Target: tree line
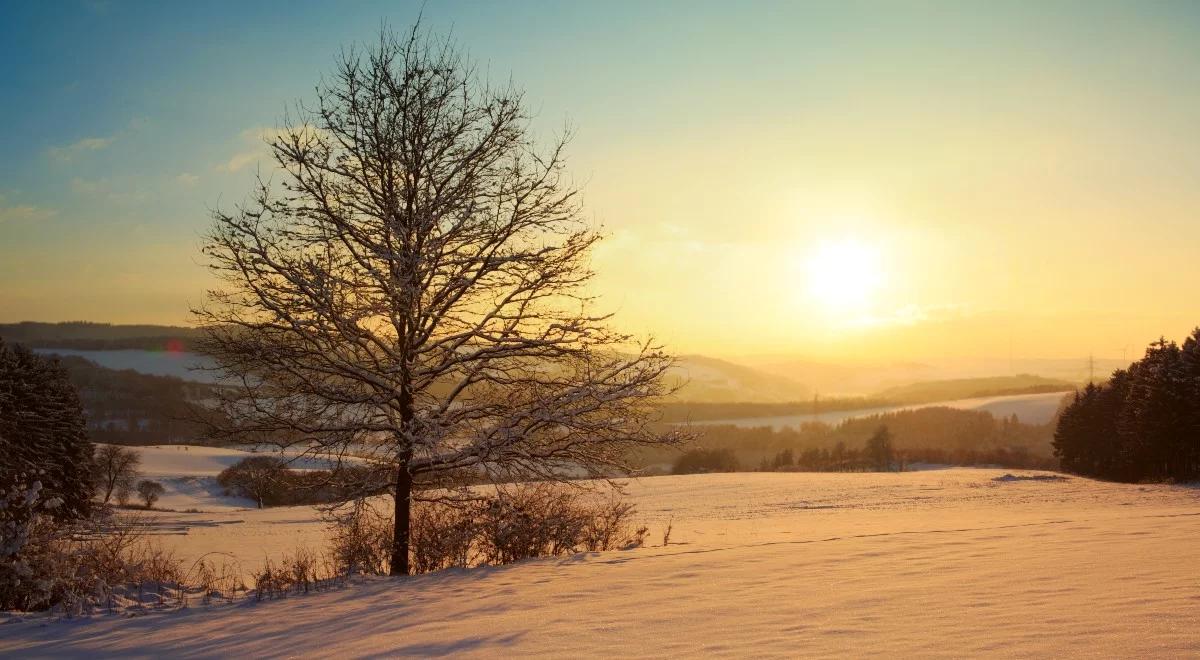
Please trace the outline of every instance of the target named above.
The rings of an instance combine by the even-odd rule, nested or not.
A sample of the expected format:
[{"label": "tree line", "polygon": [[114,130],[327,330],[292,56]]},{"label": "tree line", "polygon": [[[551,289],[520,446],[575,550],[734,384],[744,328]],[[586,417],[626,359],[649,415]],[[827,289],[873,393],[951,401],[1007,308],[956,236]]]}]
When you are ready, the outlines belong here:
[{"label": "tree line", "polygon": [[1200,478],[1200,328],[1196,328],[1181,344],[1161,338],[1150,345],[1143,358],[1113,373],[1107,382],[1089,385],[1076,393],[1070,403],[1061,413],[1054,436],[1054,449],[1065,471],[1112,480],[1130,482],[1171,480],[1188,481]]},{"label": "tree line", "polygon": [[118,325],[81,321],[50,323],[25,321],[20,323],[0,324],[0,338],[34,348],[89,350],[136,350],[159,351],[167,350],[182,351],[190,350],[194,340],[199,338],[199,331],[193,328],[174,326],[146,325]]},{"label": "tree line", "polygon": [[[1014,468],[1056,469],[1058,464],[1051,447],[1053,428],[1052,424],[1025,424],[1014,416],[997,418],[989,412],[938,407],[927,407],[848,419],[838,424],[810,423],[784,428],[711,425],[692,427],[697,435],[693,448],[711,453],[692,457],[689,461],[701,460],[705,471],[730,471],[725,469],[711,469],[717,465],[728,467],[730,457],[741,467],[773,469],[777,461],[782,468],[822,471],[858,470],[861,464],[869,463],[858,454],[881,426],[888,428],[892,446],[905,461],[961,465],[995,465]],[[664,450],[641,452],[639,459],[643,465],[675,463],[680,454]],[[712,452],[727,452],[728,456],[717,457]]]},{"label": "tree line", "polygon": [[145,374],[127,369],[120,370],[110,369],[76,356],[62,356],[59,361],[70,381],[78,391],[85,414],[87,433],[93,442],[132,445],[187,443],[202,443],[206,427],[202,417],[213,413],[197,404],[212,396],[216,386],[188,381],[176,377]]}]

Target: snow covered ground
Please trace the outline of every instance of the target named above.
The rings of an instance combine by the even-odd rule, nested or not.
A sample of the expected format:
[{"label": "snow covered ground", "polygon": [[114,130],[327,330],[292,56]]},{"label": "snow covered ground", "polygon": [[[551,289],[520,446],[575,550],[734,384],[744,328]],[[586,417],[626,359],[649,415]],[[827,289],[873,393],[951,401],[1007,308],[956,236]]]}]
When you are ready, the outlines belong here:
[{"label": "snow covered ground", "polygon": [[[921,656],[1074,656],[1175,657],[1200,655],[1200,544],[1200,490],[1184,486],[1112,484],[1031,472],[958,468],[894,474],[764,473],[654,477],[630,483],[627,489],[650,533],[648,547],[408,578],[366,580],[340,590],[264,603],[244,603],[127,618],[102,616],[72,621],[27,620],[0,625],[0,657],[204,657],[583,656]],[[189,557],[220,548],[250,562],[303,544],[318,548],[324,532],[318,513],[309,507],[260,510],[213,507],[197,494],[195,503],[209,514],[158,513],[160,539]],[[189,449],[179,468],[225,460]],[[672,523],[670,545],[662,546],[663,530]]]},{"label": "snow covered ground", "polygon": [[1020,421],[1029,424],[1046,424],[1053,420],[1062,400],[1068,392],[1044,393],[984,397],[918,404],[913,404],[840,411],[833,411],[810,414],[737,418],[699,421],[692,422],[693,425],[730,425],[747,428],[771,427],[777,430],[788,427],[797,428],[806,423],[819,422],[835,426],[846,420],[905,410],[934,407],[946,407],[964,410],[987,411],[998,418],[1016,415]]},{"label": "snow covered ground", "polygon": [[[205,512],[237,510],[256,507],[255,503],[249,499],[226,495],[215,479],[224,469],[247,457],[258,455],[279,456],[278,450],[273,448],[232,448],[185,445],[162,445],[158,446],[135,447],[141,458],[139,469],[142,478],[159,481],[167,490],[156,504],[158,508],[178,511],[197,510]],[[293,458],[289,466],[295,469],[319,469],[329,466],[321,460]]]}]

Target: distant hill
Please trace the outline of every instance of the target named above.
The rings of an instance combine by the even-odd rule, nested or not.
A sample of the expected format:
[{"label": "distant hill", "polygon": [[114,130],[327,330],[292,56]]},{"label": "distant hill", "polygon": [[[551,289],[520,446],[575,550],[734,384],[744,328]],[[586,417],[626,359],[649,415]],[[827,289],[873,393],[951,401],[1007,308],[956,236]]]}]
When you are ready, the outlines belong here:
[{"label": "distant hill", "polygon": [[812,395],[812,389],[789,378],[727,361],[700,355],[684,355],[679,358],[678,365],[667,374],[668,383],[685,385],[674,398],[678,401],[722,403],[737,402],[779,403],[808,400]]},{"label": "distant hill", "polygon": [[936,379],[944,376],[937,367],[920,363],[904,362],[869,364],[844,364],[828,363],[811,360],[764,358],[746,358],[747,364],[761,372],[786,378],[803,383],[823,397],[863,396],[883,388]]},{"label": "distant hill", "polygon": [[156,325],[119,325],[79,321],[59,323],[25,322],[6,324],[0,324],[0,338],[35,348],[57,348],[83,350],[159,350],[188,351],[201,332],[196,328]]},{"label": "distant hill", "polygon": [[900,403],[911,403],[984,397],[1068,391],[1075,389],[1078,385],[1069,381],[1049,378],[1028,374],[1020,374],[1015,376],[1006,376],[935,380],[888,388],[877,392],[873,397]]},{"label": "distant hill", "polygon": [[[121,325],[85,322],[52,323],[23,322],[0,325],[0,337],[38,349],[65,349],[81,351],[132,350],[186,352],[192,351],[201,331],[194,328],[157,325]],[[808,400],[812,394],[811,389],[792,379],[730,362],[699,355],[687,355],[680,358],[678,365],[668,373],[668,382],[683,385],[675,401],[776,403]],[[127,356],[109,366],[136,369],[144,373],[161,373],[138,367],[142,363]],[[182,372],[184,378],[191,379],[195,377]]]},{"label": "distant hill", "polygon": [[[988,396],[1071,390],[1076,386],[1071,381],[1029,375],[935,380],[936,370],[928,365],[905,363],[871,366],[839,365],[797,361],[751,366],[691,353],[679,357],[678,364],[667,373],[668,383],[684,385],[674,398],[674,403],[730,404],[734,403],[810,405],[816,393],[828,406],[843,398],[848,406],[864,406],[871,402],[910,403]],[[160,325],[121,325],[85,322],[50,323],[22,322],[0,325],[0,337],[35,348],[92,351],[130,350],[184,352],[193,351],[201,330],[194,328]],[[139,369],[137,361],[126,360],[116,367],[130,367],[146,373],[158,373]],[[873,393],[868,396],[838,397],[838,393]],[[182,373],[183,378],[194,379],[194,375]]]}]

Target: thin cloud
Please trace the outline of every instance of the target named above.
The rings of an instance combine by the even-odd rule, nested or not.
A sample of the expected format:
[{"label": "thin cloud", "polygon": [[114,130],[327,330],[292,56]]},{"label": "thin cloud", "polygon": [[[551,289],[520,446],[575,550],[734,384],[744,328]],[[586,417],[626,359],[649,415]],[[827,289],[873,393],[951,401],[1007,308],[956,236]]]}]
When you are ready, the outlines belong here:
[{"label": "thin cloud", "polygon": [[62,162],[71,162],[81,155],[86,153],[98,151],[105,149],[112,145],[116,140],[115,136],[108,137],[87,137],[68,145],[49,148],[48,152],[51,157]]},{"label": "thin cloud", "polygon": [[198,183],[201,177],[187,172],[183,172],[175,177],[176,182],[186,187],[191,187]]},{"label": "thin cloud", "polygon": [[293,134],[299,136],[302,140],[315,138],[319,133],[319,129],[305,124],[294,129],[257,127],[244,130],[239,135],[240,141],[245,145],[250,145],[237,152],[226,161],[215,166],[216,170],[220,172],[233,173],[254,165],[263,160],[269,160],[271,153],[271,145],[278,140]]},{"label": "thin cloud", "polygon": [[77,177],[71,180],[70,185],[73,192],[77,194],[94,194],[101,191],[104,186],[102,182],[94,180],[89,180]]},{"label": "thin cloud", "polygon": [[216,165],[217,171],[233,173],[238,171],[256,163],[265,156],[265,148],[256,150],[240,152],[231,157],[227,162]]},{"label": "thin cloud", "polygon": [[0,224],[12,222],[44,220],[54,216],[58,211],[27,204],[7,206],[2,205],[3,199],[4,198],[0,197]]},{"label": "thin cloud", "polygon": [[119,204],[138,204],[147,200],[149,196],[145,190],[138,188],[130,190],[108,179],[90,180],[77,177],[71,180],[70,185],[72,192],[78,195],[91,196]]}]

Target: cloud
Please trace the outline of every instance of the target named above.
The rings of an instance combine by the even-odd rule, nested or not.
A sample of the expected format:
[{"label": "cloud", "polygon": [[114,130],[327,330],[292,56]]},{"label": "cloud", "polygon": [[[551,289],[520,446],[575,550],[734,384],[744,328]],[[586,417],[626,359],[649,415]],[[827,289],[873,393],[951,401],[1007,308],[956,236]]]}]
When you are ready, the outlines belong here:
[{"label": "cloud", "polygon": [[148,193],[142,189],[129,190],[120,188],[108,179],[89,180],[77,177],[71,180],[70,185],[72,192],[79,195],[97,196],[117,204],[138,204],[146,201],[149,197]]},{"label": "cloud", "polygon": [[198,183],[201,177],[187,172],[183,172],[175,177],[175,181],[181,185],[187,187],[191,187]]},{"label": "cloud", "polygon": [[100,191],[104,186],[101,181],[83,179],[76,177],[71,180],[70,185],[73,192],[77,194],[94,194]]},{"label": "cloud", "polygon": [[8,206],[4,205],[4,198],[0,195],[0,224],[11,222],[44,220],[54,216],[58,212],[53,209],[49,209],[28,204],[21,204]]},{"label": "cloud", "polygon": [[62,162],[70,162],[79,156],[85,153],[103,150],[112,145],[116,139],[115,135],[108,137],[87,137],[65,146],[49,147],[48,154],[53,158]]},{"label": "cloud", "polygon": [[267,154],[264,148],[256,150],[240,152],[234,155],[226,162],[217,165],[216,170],[223,172],[236,172],[256,163]]},{"label": "cloud", "polygon": [[271,159],[271,144],[294,133],[304,139],[312,139],[320,134],[320,129],[304,124],[294,129],[257,127],[244,130],[238,135],[243,147],[226,161],[215,166],[216,171],[229,173],[236,172],[250,166],[256,165],[259,161]]}]

